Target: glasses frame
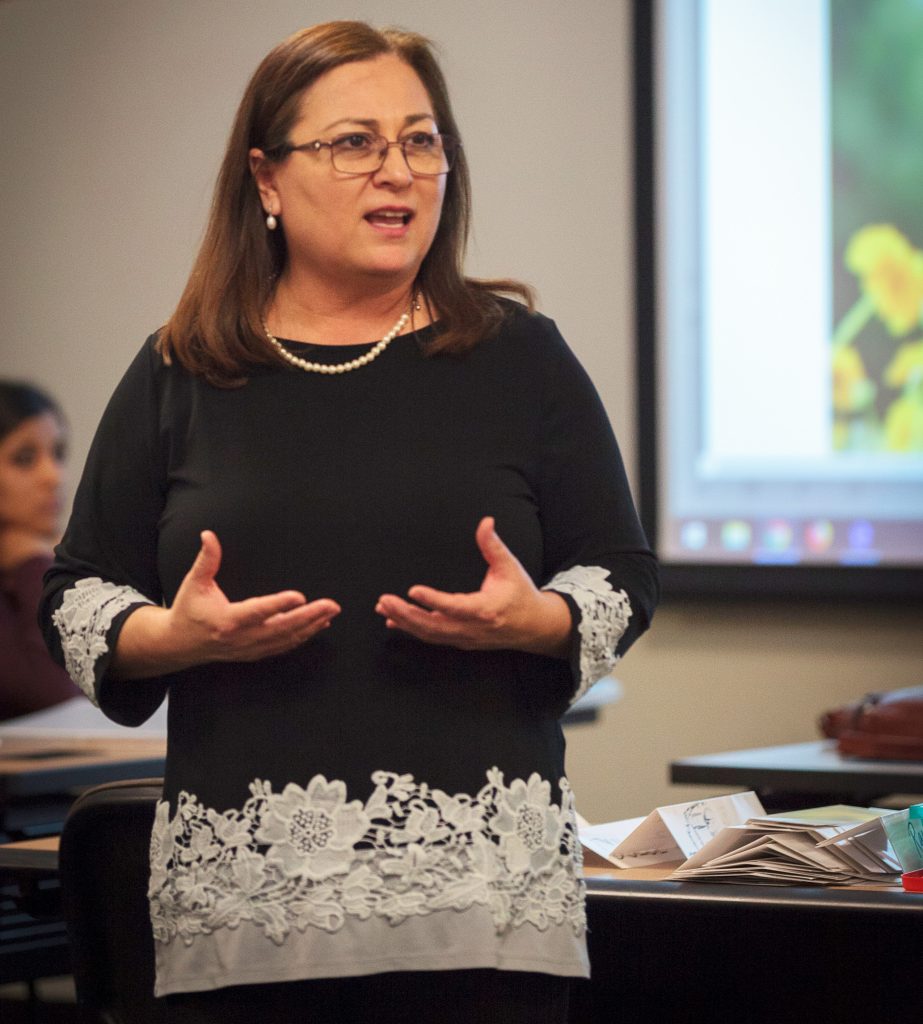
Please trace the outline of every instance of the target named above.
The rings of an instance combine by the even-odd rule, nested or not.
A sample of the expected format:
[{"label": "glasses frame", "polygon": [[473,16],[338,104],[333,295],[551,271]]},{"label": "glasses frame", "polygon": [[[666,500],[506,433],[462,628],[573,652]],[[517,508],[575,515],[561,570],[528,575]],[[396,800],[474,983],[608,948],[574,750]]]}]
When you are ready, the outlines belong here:
[{"label": "glasses frame", "polygon": [[393,141],[377,133],[371,137],[380,144],[379,163],[375,168],[359,171],[345,170],[337,165],[335,161],[333,147],[341,138],[348,138],[350,134],[365,134],[363,131],[345,134],[329,141],[319,140],[298,144],[285,143],[271,151],[267,151],[267,155],[277,155],[280,160],[294,152],[319,152],[323,147],[329,150],[333,167],[340,173],[358,176],[378,173],[383,166],[390,148],[395,146],[399,147],[408,169],[412,175],[420,177],[437,177],[450,173],[458,151],[461,147],[461,141],[452,135],[436,132],[424,133],[441,140],[447,164],[446,170],[434,172],[423,172],[412,169],[405,146],[410,142],[410,137]]}]

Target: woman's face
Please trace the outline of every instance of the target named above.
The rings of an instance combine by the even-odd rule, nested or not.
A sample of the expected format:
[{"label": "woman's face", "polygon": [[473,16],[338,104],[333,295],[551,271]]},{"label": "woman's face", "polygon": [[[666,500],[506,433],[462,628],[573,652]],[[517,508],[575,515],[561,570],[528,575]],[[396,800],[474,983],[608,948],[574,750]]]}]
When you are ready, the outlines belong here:
[{"label": "woman's face", "polygon": [[[277,166],[256,159],[253,167],[264,198],[271,198],[286,240],[291,271],[305,272],[333,286],[384,278],[389,286],[412,283],[438,229],[445,187],[445,176],[412,176],[399,147],[391,147],[379,172],[349,175],[334,168],[329,149],[293,152]],[[385,55],[371,60],[342,65],[324,74],[305,93],[288,141],[296,146],[316,140],[329,141],[352,131],[379,134],[393,142],[415,131],[438,131],[430,98],[417,73],[396,55]]]},{"label": "woman's face", "polygon": [[62,506],[63,467],[65,452],[65,431],[55,413],[47,412],[25,420],[0,441],[0,528],[17,528],[48,539],[55,537]]}]

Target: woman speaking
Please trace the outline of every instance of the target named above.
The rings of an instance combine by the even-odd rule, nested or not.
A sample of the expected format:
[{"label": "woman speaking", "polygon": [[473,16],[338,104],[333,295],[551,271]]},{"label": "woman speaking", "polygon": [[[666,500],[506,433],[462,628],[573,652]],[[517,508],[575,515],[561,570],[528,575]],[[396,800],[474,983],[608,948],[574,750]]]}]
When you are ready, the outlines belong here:
[{"label": "woman speaking", "polygon": [[564,1021],[569,978],[587,975],[584,897],[560,716],[648,626],[657,597],[657,571],[635,513],[615,440],[597,394],[552,322],[531,310],[529,289],[514,281],[469,280],[462,271],[471,197],[463,144],[431,46],[417,34],[337,21],[303,30],[279,44],[259,65],[245,93],[231,131],[202,248],[176,312],[137,354],[103,416],[45,594],[44,621],[50,648],[104,713],[125,724],[141,723],[170,692],[168,758],[151,847],[151,908],[157,954],[157,993],[168,997],[179,1020]]}]

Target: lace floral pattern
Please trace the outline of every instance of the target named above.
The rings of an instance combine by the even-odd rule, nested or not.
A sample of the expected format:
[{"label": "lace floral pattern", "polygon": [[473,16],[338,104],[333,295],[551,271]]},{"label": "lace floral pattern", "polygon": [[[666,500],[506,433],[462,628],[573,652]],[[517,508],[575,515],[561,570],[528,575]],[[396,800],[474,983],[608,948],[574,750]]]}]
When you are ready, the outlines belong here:
[{"label": "lace floral pattern", "polygon": [[557,573],[544,588],[572,595],[582,613],[579,628],[581,642],[580,655],[580,682],[572,700],[577,700],[598,680],[609,673],[619,660],[616,650],[617,643],[625,632],[632,612],[628,597],[624,590],[614,591],[608,580],[609,571],[599,566],[579,566]]},{"label": "lace floral pattern", "polygon": [[79,580],[65,592],[61,606],[53,613],[52,622],[60,634],[66,671],[93,703],[98,705],[95,689],[95,666],[98,658],[108,651],[108,631],[115,616],[130,605],[140,603],[151,604],[149,600],[133,588],[104,581],[96,576]]},{"label": "lace floral pattern", "polygon": [[218,813],[183,791],[172,819],[167,802],[159,802],[152,835],[150,897],[155,939],[165,944],[178,937],[189,946],[197,936],[250,921],[280,946],[292,929],[338,931],[348,918],[363,920],[378,916],[394,926],[409,918],[448,909],[463,911],[478,905],[489,909],[497,935],[528,922],[541,930],[566,923],[580,936],[585,929],[584,887],[578,868],[582,861],[570,786],[561,780],[562,806],[552,804],[550,784],[536,774],[507,783],[497,768],[487,771],[487,783],[476,795],[444,793],[406,775],[380,771],[371,775],[375,788],[366,802],[347,800],[345,783],[315,775],[304,789],[292,782],[275,794],[268,782],[254,780],[244,808]]}]

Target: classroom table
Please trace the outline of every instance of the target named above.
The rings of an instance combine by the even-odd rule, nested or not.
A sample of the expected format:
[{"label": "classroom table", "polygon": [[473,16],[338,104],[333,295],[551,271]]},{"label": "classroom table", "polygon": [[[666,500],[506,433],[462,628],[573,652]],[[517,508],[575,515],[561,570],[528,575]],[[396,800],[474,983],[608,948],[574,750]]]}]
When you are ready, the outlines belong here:
[{"label": "classroom table", "polygon": [[[911,1024],[919,1019],[919,980],[923,975],[923,894],[905,893],[900,886],[865,888],[785,887],[668,881],[672,866],[623,870],[587,867],[589,942],[593,976],[591,982],[578,982],[574,989],[570,1020],[582,1024],[661,1024],[776,1024],[780,1021],[843,1022],[864,1021],[870,1024]],[[55,879],[58,837],[0,846],[0,880],[27,884]],[[46,931],[35,936],[36,950],[44,937],[48,968],[67,970],[63,924],[47,914],[35,924]]]},{"label": "classroom table", "polygon": [[90,737],[54,733],[42,734],[3,733],[0,737],[0,835],[7,839],[28,838],[58,832],[70,805],[79,791],[90,786],[123,779],[163,776],[166,740],[159,737],[135,737],[119,735]]},{"label": "classroom table", "polygon": [[891,794],[923,794],[923,762],[871,760],[840,756],[837,752],[835,739],[807,742],[686,757],[672,761],[669,767],[670,782],[712,786],[728,786],[755,790],[767,808],[778,810],[813,804],[844,803],[862,806],[874,805],[876,799]]}]

